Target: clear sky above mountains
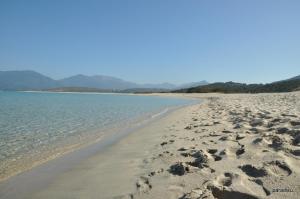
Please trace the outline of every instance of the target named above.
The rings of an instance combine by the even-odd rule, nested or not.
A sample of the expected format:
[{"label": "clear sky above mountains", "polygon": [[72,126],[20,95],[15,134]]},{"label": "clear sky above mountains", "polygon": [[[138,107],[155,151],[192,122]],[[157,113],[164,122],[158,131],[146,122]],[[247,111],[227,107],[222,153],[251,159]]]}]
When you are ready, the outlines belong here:
[{"label": "clear sky above mountains", "polygon": [[54,0],[48,1],[18,0],[0,0],[0,70],[21,70],[28,69],[37,71],[57,79],[76,74],[83,74],[90,75],[97,74],[114,76],[140,83],[151,82],[151,83],[166,82],[180,83],[203,80],[213,81],[268,82],[288,78],[300,74],[300,0],[253,0],[249,1],[231,0],[224,1],[214,0],[181,1],[171,0],[108,0],[104,1],[96,0]]}]

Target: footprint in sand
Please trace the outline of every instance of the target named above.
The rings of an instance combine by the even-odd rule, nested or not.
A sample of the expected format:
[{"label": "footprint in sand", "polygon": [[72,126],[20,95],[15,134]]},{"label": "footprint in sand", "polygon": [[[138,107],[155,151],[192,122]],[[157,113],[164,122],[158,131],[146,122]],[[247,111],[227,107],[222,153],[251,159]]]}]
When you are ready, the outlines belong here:
[{"label": "footprint in sand", "polygon": [[222,157],[218,155],[216,155],[216,154],[218,150],[216,149],[207,149],[207,151],[210,155],[211,153],[211,156],[215,159],[213,160],[218,161],[222,160]]},{"label": "footprint in sand", "polygon": [[191,154],[191,156],[195,158],[195,160],[191,162],[186,163],[189,164],[191,166],[201,168],[208,167],[209,158],[207,154],[204,151],[200,150],[198,151],[197,151]]},{"label": "footprint in sand", "polygon": [[292,142],[293,145],[295,146],[299,146],[300,144],[300,134],[299,134],[295,136]]},{"label": "footprint in sand", "polygon": [[217,155],[213,155],[215,161],[221,161],[222,159],[222,157]]},{"label": "footprint in sand", "polygon": [[163,146],[169,143],[167,142],[163,142],[159,145]]},{"label": "footprint in sand", "polygon": [[245,150],[244,145],[240,145],[242,146],[238,149],[237,148],[236,155],[237,156],[239,156],[245,153]]},{"label": "footprint in sand", "polygon": [[299,126],[300,125],[300,121],[290,121],[290,124],[293,126]]},{"label": "footprint in sand", "polygon": [[265,168],[258,168],[250,164],[245,164],[247,165],[239,166],[239,167],[242,171],[248,175],[248,176],[256,178],[259,177],[263,177],[268,175],[268,174]]},{"label": "footprint in sand", "polygon": [[254,182],[262,187],[265,192],[265,193],[267,196],[271,195],[270,189],[269,191],[263,184],[263,181],[259,179],[254,179],[253,182]]},{"label": "footprint in sand", "polygon": [[229,134],[234,133],[231,131],[227,130],[223,130],[222,133]]},{"label": "footprint in sand", "polygon": [[189,165],[185,164],[187,163],[182,162],[178,162],[170,166],[170,169],[168,170],[171,174],[175,175],[182,176],[189,172],[190,170]]},{"label": "footprint in sand", "polygon": [[217,181],[218,184],[224,186],[230,186],[232,183],[233,179],[238,177],[238,174],[228,173],[224,173],[224,175],[218,176],[216,181]]},{"label": "footprint in sand", "polygon": [[207,185],[207,189],[210,190],[214,198],[223,199],[239,198],[252,199],[257,199],[261,197],[259,197],[251,194],[255,193],[259,195],[264,196],[266,195],[261,186],[248,180],[237,174],[227,172],[217,177],[215,181],[214,182]]},{"label": "footprint in sand", "polygon": [[237,140],[237,141],[245,138],[245,135],[243,134],[237,134],[235,140]]},{"label": "footprint in sand", "polygon": [[254,139],[252,142],[252,144],[259,144],[263,142],[263,138],[259,138],[261,137]]},{"label": "footprint in sand", "polygon": [[276,160],[274,161],[269,162],[265,163],[264,162],[264,167],[270,171],[272,173],[279,176],[288,176],[292,174],[292,170],[291,169],[287,163],[283,161]]},{"label": "footprint in sand", "polygon": [[150,191],[152,188],[152,186],[149,181],[149,178],[143,176],[137,181],[136,185],[138,192],[142,193],[146,193]]},{"label": "footprint in sand", "polygon": [[152,177],[165,171],[164,170],[163,168],[160,169],[156,171],[153,171],[148,174],[149,177]]},{"label": "footprint in sand", "polygon": [[293,155],[296,156],[300,156],[300,150],[298,149],[296,150],[292,150],[288,151]]},{"label": "footprint in sand", "polygon": [[176,141],[172,139],[167,142],[165,141],[160,144],[162,146],[173,143]]},{"label": "footprint in sand", "polygon": [[185,194],[181,197],[178,199],[199,199],[201,198],[212,199],[214,198],[212,194],[209,190],[205,189],[203,190],[199,188],[197,188],[190,191],[190,192]]},{"label": "footprint in sand", "polygon": [[186,130],[191,130],[192,129],[192,125],[189,125],[184,128]]},{"label": "footprint in sand", "polygon": [[262,126],[264,123],[263,119],[254,119],[248,123],[253,127]]},{"label": "footprint in sand", "polygon": [[207,149],[207,152],[212,155],[216,153],[218,150],[219,149]]},{"label": "footprint in sand", "polygon": [[282,149],[282,145],[283,145],[285,141],[281,138],[278,136],[271,136],[270,138],[272,143],[268,145],[270,146],[268,147],[274,148],[272,149],[278,150]]},{"label": "footprint in sand", "polygon": [[279,134],[283,134],[287,133],[290,129],[289,129],[285,127],[280,127],[276,129],[276,133]]}]

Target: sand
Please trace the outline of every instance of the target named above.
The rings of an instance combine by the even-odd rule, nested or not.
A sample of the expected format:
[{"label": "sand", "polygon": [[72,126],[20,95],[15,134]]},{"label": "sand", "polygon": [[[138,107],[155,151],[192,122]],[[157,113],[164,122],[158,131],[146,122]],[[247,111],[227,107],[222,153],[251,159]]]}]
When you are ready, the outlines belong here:
[{"label": "sand", "polygon": [[[169,96],[177,96],[190,97],[202,99],[201,103],[179,109],[165,117],[133,132],[121,140],[102,151],[72,165],[68,169],[56,176],[47,184],[34,191],[23,192],[19,198],[147,198],[180,198],[184,199],[209,198],[299,198],[300,184],[300,91],[291,93],[271,94],[190,94],[165,94]],[[0,199],[3,192],[0,187]]]}]

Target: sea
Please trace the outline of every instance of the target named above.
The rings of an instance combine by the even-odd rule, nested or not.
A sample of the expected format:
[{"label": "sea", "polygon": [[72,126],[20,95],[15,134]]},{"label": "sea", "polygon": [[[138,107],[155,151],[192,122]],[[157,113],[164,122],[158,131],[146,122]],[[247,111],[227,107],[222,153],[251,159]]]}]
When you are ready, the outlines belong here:
[{"label": "sea", "polygon": [[152,119],[176,108],[193,103],[192,100],[181,98],[138,95],[122,94],[75,93],[33,92],[18,92],[0,91],[0,180],[66,153],[66,152],[74,150],[89,143],[95,142],[111,133],[116,133],[142,122]]}]

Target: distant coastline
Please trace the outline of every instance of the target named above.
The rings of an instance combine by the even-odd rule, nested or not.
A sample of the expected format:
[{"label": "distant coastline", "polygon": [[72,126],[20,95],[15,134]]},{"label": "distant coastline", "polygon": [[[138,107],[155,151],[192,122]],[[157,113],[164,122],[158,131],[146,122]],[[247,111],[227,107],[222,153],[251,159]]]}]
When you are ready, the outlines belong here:
[{"label": "distant coastline", "polygon": [[80,91],[103,92],[136,92],[134,91],[143,92],[150,92],[167,91],[184,88],[187,88],[195,86],[204,85],[208,83],[207,81],[192,82],[184,84],[158,83],[150,83],[144,84],[128,81],[118,78],[109,76],[97,75],[89,76],[80,74],[65,78],[57,80],[51,78],[35,71],[26,70],[24,71],[0,71],[0,89],[5,90],[49,90],[53,89],[58,90],[73,90]]},{"label": "distant coastline", "polygon": [[287,79],[264,84],[250,84],[234,82],[221,82],[209,83],[206,81],[193,82],[185,84],[177,85],[168,83],[156,84],[139,84],[113,77],[97,75],[91,76],[77,75],[59,80],[55,80],[34,71],[0,71],[0,90],[23,91],[44,91],[67,92],[77,92],[100,93],[136,93],[140,94],[155,93],[266,93],[287,92],[291,92],[300,90],[300,76],[297,76]]}]

